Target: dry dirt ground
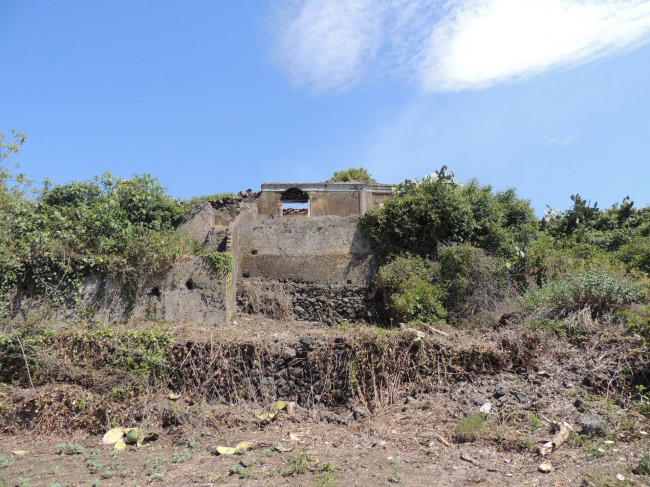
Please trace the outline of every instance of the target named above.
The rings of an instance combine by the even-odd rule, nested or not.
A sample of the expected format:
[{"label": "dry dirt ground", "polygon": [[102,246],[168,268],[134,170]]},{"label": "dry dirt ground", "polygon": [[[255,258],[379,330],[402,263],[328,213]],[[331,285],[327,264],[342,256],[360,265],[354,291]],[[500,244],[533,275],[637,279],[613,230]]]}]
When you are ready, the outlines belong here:
[{"label": "dry dirt ground", "polygon": [[[252,485],[305,486],[468,486],[650,486],[650,475],[635,475],[632,471],[650,450],[650,421],[639,412],[638,404],[620,399],[613,389],[621,354],[628,356],[638,345],[631,336],[617,336],[611,332],[603,349],[602,333],[579,345],[557,342],[554,354],[542,355],[530,369],[505,370],[492,374],[477,374],[467,381],[441,382],[435,390],[377,408],[358,402],[332,411],[316,405],[307,409],[294,404],[279,413],[276,420],[263,425],[253,414],[257,404],[211,404],[215,411],[210,422],[182,424],[158,429],[159,439],[139,448],[133,445],[122,452],[101,444],[101,435],[61,430],[45,435],[27,431],[0,437],[0,486],[229,486]],[[563,421],[573,428],[568,440],[543,459],[538,454],[538,448],[553,435],[555,425]],[[268,323],[254,330],[243,322],[238,330],[278,336],[288,333],[281,323]],[[250,447],[236,455],[215,455],[216,446],[234,446],[246,440]],[[588,432],[584,425],[595,419],[602,424]],[[173,400],[180,407],[192,402],[188,397]],[[551,464],[550,472],[542,473],[539,467],[544,461]],[[479,417],[479,409],[490,403],[490,411]],[[307,332],[311,325],[298,325],[297,333]],[[156,400],[173,401],[164,395]],[[450,341],[466,338],[449,336]]]}]

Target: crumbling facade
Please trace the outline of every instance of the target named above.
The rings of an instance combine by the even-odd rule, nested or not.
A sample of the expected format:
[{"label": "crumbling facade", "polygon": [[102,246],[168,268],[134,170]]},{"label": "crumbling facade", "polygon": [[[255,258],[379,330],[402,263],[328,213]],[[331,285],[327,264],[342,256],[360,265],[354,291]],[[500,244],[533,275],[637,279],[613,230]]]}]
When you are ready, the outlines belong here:
[{"label": "crumbling facade", "polygon": [[245,280],[255,280],[257,287],[280,283],[291,300],[293,312],[296,318],[305,320],[331,322],[343,319],[360,319],[366,314],[371,281],[375,271],[375,262],[368,242],[361,231],[358,221],[361,215],[392,197],[392,185],[356,183],[265,183],[257,195],[250,192],[234,200],[206,203],[196,209],[194,216],[180,228],[213,249],[232,252],[234,260],[232,295],[228,297],[228,309],[234,310],[238,284]]},{"label": "crumbling facade", "polygon": [[207,260],[197,256],[181,259],[160,275],[150,276],[140,284],[137,296],[126,294],[122,284],[107,276],[88,275],[80,288],[80,301],[67,306],[49,307],[25,291],[17,297],[17,320],[26,320],[28,313],[46,314],[57,320],[69,320],[78,317],[107,322],[150,319],[219,325],[232,320],[242,300],[238,298],[238,288],[268,289],[267,297],[279,293],[284,296],[288,311],[297,319],[329,323],[365,317],[368,308],[371,282],[377,267],[369,245],[359,226],[360,215],[392,197],[392,185],[351,183],[264,183],[259,193],[247,192],[236,197],[198,203],[193,208],[191,216],[178,229],[200,241],[208,254],[222,252],[231,266],[224,272],[217,273]]}]

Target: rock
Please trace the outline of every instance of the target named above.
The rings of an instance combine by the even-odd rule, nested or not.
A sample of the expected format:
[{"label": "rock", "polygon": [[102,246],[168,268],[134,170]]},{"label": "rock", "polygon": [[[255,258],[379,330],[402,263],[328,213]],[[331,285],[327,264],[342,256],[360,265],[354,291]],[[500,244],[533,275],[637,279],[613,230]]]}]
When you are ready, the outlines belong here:
[{"label": "rock", "polygon": [[342,414],[335,417],[335,421],[340,424],[344,424],[348,423],[353,416],[354,415],[349,413],[347,414]]},{"label": "rock", "polygon": [[352,409],[353,415],[355,420],[358,420],[359,418],[367,416],[368,412],[364,407],[356,407]]},{"label": "rock", "polygon": [[548,462],[543,462],[538,466],[538,470],[542,473],[551,473],[554,469],[552,465]]},{"label": "rock", "polygon": [[583,408],[584,404],[585,404],[583,400],[579,398],[577,398],[574,402],[573,404],[576,409],[580,409]]},{"label": "rock", "polygon": [[490,402],[488,402],[481,406],[479,410],[481,413],[488,414],[490,413],[492,406]]},{"label": "rock", "polygon": [[513,391],[512,393],[519,402],[523,404],[529,401],[527,395],[519,391]]},{"label": "rock", "polygon": [[509,391],[508,387],[503,384],[499,384],[501,385],[498,385],[496,391],[494,392],[494,396],[497,400],[498,399],[506,395],[507,395],[508,391]]},{"label": "rock", "polygon": [[23,456],[28,452],[25,450],[15,450],[11,453],[15,456]]},{"label": "rock", "polygon": [[586,415],[581,418],[582,429],[581,430],[581,434],[592,436],[599,436],[607,434],[607,424],[605,420],[599,415],[594,414],[592,415]]}]

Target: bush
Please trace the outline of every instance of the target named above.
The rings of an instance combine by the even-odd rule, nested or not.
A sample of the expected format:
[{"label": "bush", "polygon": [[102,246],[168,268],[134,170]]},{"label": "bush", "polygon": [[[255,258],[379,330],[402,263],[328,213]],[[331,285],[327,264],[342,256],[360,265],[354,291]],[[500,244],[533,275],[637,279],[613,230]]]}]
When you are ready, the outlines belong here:
[{"label": "bush", "polygon": [[525,301],[530,309],[542,306],[549,308],[551,313],[557,317],[566,316],[572,312],[588,309],[595,315],[600,315],[606,312],[614,311],[627,304],[640,302],[644,299],[644,295],[639,284],[624,276],[609,270],[599,269],[592,269],[583,271],[571,273],[548,283],[545,287],[532,289],[528,293]]},{"label": "bush", "polygon": [[475,182],[468,185],[461,185],[448,178],[441,177],[414,184],[406,184],[397,191],[398,195],[394,199],[387,201],[380,207],[366,213],[362,218],[362,228],[370,240],[377,254],[385,260],[395,255],[412,254],[424,257],[435,257],[440,245],[468,244],[505,257],[515,257],[517,245],[538,233],[538,224],[528,201],[519,199],[513,190],[493,194],[491,186],[480,186]]},{"label": "bush", "polygon": [[374,280],[375,288],[382,301],[382,306],[388,317],[396,321],[407,321],[417,320],[435,322],[445,318],[447,313],[443,305],[446,294],[444,286],[439,283],[439,265],[416,256],[412,257],[401,257],[381,267]]},{"label": "bush", "polygon": [[92,180],[55,185],[46,180],[42,190],[35,200],[26,199],[25,192],[6,186],[7,174],[1,175],[0,182],[0,318],[9,311],[12,293],[19,281],[31,282],[36,292],[45,298],[53,298],[59,303],[63,300],[74,300],[84,275],[94,272],[116,275],[133,295],[142,277],[161,271],[182,254],[192,254],[198,252],[196,242],[174,230],[188,212],[188,207],[168,195],[156,179],[144,174],[125,181],[107,173]]},{"label": "bush", "polygon": [[629,271],[630,270],[635,269],[650,274],[650,237],[646,236],[638,236],[630,242],[622,247],[618,253],[618,258],[625,263]]},{"label": "bush", "polygon": [[365,168],[359,167],[361,168],[350,168],[346,170],[335,172],[328,182],[359,182],[374,183],[376,182]]},{"label": "bush", "polygon": [[440,265],[440,282],[444,284],[446,295],[444,302],[446,310],[457,318],[466,318],[481,312],[492,311],[507,295],[510,281],[507,269],[503,261],[489,255],[483,250],[467,245],[447,246],[439,248],[438,255],[438,261]]}]

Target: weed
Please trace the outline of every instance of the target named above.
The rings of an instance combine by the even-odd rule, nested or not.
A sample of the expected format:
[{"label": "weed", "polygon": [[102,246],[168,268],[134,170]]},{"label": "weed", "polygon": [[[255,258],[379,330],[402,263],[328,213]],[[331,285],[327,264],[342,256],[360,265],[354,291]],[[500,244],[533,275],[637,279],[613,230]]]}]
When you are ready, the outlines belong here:
[{"label": "weed", "polygon": [[639,463],[632,471],[635,475],[650,475],[650,453],[646,453],[641,459]]},{"label": "weed", "polygon": [[91,452],[90,454],[86,455],[85,460],[86,458],[86,464],[88,468],[91,473],[96,473],[100,471],[102,467],[102,465],[97,452]]},{"label": "weed", "polygon": [[149,481],[163,480],[167,477],[167,472],[163,471],[158,471],[160,472],[156,472],[149,474],[146,476]]},{"label": "weed", "polygon": [[242,465],[240,463],[236,463],[238,464],[233,465],[230,470],[232,474],[234,474],[238,475],[240,479],[247,479],[251,477],[253,473],[251,468],[246,468]]},{"label": "weed", "polygon": [[100,475],[102,479],[109,479],[113,477],[117,471],[108,469],[103,472]]},{"label": "weed", "polygon": [[88,481],[89,487],[99,487],[100,483],[100,480],[98,479],[91,479],[89,480]]},{"label": "weed", "polygon": [[5,468],[10,466],[13,465],[14,461],[13,459],[8,458],[4,457],[0,457],[0,468]]},{"label": "weed", "polygon": [[81,445],[74,443],[60,443],[56,444],[56,448],[60,451],[58,451],[59,455],[72,455],[81,454],[84,449]]},{"label": "weed", "polygon": [[403,479],[403,475],[401,472],[402,465],[401,460],[397,457],[393,457],[389,457],[391,465],[392,471],[392,475],[388,479],[390,483],[401,484]]},{"label": "weed", "polygon": [[284,477],[285,476],[301,475],[312,469],[310,464],[314,459],[309,453],[306,447],[302,447],[297,450],[298,455],[290,457],[288,461],[289,465],[287,468],[282,470],[281,473]]},{"label": "weed", "polygon": [[323,474],[316,479],[316,481],[315,485],[318,487],[324,487],[330,485],[335,481],[334,477],[328,474]]},{"label": "weed", "polygon": [[538,429],[541,427],[541,423],[540,419],[535,416],[536,415],[529,411],[528,416],[530,428],[533,431]]},{"label": "weed", "polygon": [[479,413],[471,413],[459,421],[455,429],[455,437],[458,442],[464,442],[473,441],[484,428],[485,424],[486,416],[484,413],[477,412]]},{"label": "weed", "polygon": [[18,480],[17,486],[20,487],[31,487],[30,478],[19,477]]},{"label": "weed", "polygon": [[534,445],[532,441],[528,439],[519,439],[517,442],[517,446],[520,450],[525,451],[531,451],[534,449]]},{"label": "weed", "polygon": [[191,454],[190,449],[186,448],[179,452],[175,450],[174,451],[171,458],[172,460],[173,465],[177,465],[182,463],[190,459],[191,458]]},{"label": "weed", "polygon": [[332,462],[328,461],[329,462],[325,462],[320,465],[320,470],[323,472],[333,472],[336,468],[336,467]]}]

